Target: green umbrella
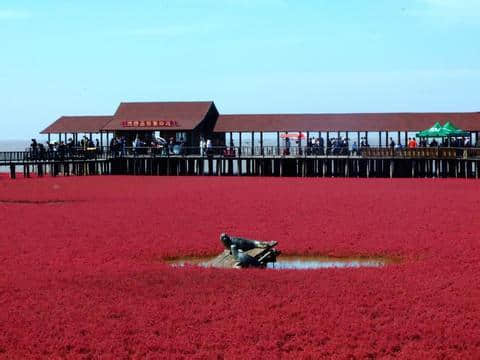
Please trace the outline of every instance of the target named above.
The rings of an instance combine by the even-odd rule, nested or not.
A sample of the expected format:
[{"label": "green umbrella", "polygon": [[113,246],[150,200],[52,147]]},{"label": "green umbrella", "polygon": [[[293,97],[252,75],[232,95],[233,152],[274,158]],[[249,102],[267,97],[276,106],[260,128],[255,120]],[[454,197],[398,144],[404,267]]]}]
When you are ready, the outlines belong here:
[{"label": "green umbrella", "polygon": [[458,128],[450,122],[449,121],[442,127],[441,131],[442,135],[440,136],[469,136],[469,132],[465,131],[462,130]]},{"label": "green umbrella", "polygon": [[439,137],[444,136],[446,135],[441,135],[442,127],[439,122],[436,122],[432,127],[422,131],[416,134],[417,137]]}]

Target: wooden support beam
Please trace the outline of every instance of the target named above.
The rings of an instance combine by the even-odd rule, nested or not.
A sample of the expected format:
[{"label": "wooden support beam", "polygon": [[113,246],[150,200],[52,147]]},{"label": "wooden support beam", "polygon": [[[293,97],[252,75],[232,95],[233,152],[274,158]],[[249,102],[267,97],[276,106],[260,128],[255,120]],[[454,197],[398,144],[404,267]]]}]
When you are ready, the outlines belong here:
[{"label": "wooden support beam", "polygon": [[251,132],[251,156],[254,156],[255,155],[254,148],[254,132]]},{"label": "wooden support beam", "polygon": [[264,155],[263,142],[263,133],[261,130],[260,135],[260,155],[264,156],[262,155]]},{"label": "wooden support beam", "polygon": [[280,132],[277,132],[277,155],[278,157],[281,153],[280,148]]},{"label": "wooden support beam", "polygon": [[242,154],[242,132],[239,132],[239,147],[238,156],[241,156]]}]

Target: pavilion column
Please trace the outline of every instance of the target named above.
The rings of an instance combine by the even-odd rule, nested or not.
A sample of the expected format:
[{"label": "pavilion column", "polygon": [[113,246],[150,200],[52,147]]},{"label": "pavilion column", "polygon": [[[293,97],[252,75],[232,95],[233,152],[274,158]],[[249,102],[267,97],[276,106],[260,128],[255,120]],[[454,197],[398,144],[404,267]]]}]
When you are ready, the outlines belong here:
[{"label": "pavilion column", "polygon": [[327,131],[326,134],[325,149],[325,155],[329,155],[328,152],[331,149],[328,149],[329,135],[329,131]]},{"label": "pavilion column", "polygon": [[365,141],[367,145],[368,143],[368,131],[365,131]]},{"label": "pavilion column", "polygon": [[100,131],[100,145],[103,150],[103,133],[104,132]]},{"label": "pavilion column", "polygon": [[277,132],[277,155],[280,155],[280,132]]},{"label": "pavilion column", "polygon": [[397,140],[399,146],[401,143],[401,135],[399,130],[397,133]]},{"label": "pavilion column", "polygon": [[51,135],[52,134],[48,133],[48,141],[50,144],[51,140]]},{"label": "pavilion column", "polygon": [[89,138],[91,142],[92,140],[92,133],[89,133]]},{"label": "pavilion column", "polygon": [[389,140],[388,142],[389,133],[387,130],[385,133],[385,145],[388,146],[389,146]]},{"label": "pavilion column", "polygon": [[361,143],[360,138],[361,136],[359,131],[357,131],[357,147],[361,146],[360,145],[360,141]]},{"label": "pavilion column", "polygon": [[239,132],[239,156],[241,156],[242,152],[242,132]]},{"label": "pavilion column", "polygon": [[58,141],[60,144],[61,140],[61,135],[63,134],[59,133],[58,134]]},{"label": "pavilion column", "polygon": [[254,153],[254,133],[252,130],[251,135],[251,154],[253,157]]},{"label": "pavilion column", "polygon": [[382,146],[381,131],[379,131],[379,147],[381,147]]},{"label": "pavilion column", "polygon": [[[301,137],[299,136],[298,138],[298,151],[299,149],[298,154],[299,156],[301,153]],[[301,133],[301,131],[298,131],[298,134],[300,135]]]},{"label": "pavilion column", "polygon": [[405,147],[409,146],[408,145],[408,133],[409,132],[405,131]]},{"label": "pavilion column", "polygon": [[263,142],[263,131],[261,131],[260,134],[260,147],[262,157],[264,155]]}]

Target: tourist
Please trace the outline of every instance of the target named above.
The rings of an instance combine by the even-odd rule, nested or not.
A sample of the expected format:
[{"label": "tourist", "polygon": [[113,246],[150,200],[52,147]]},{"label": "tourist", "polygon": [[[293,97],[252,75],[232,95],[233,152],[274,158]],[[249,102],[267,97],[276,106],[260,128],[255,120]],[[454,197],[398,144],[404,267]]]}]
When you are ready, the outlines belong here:
[{"label": "tourist", "polygon": [[415,148],[417,147],[417,143],[415,138],[409,138],[408,144],[408,148],[413,149],[411,148]]},{"label": "tourist", "polygon": [[342,155],[348,155],[349,151],[349,139],[345,137],[344,136],[340,144],[340,151]]},{"label": "tourist", "polygon": [[38,145],[36,139],[31,139],[30,151],[30,155],[32,159],[37,159],[38,157]]},{"label": "tourist", "polygon": [[199,145],[200,149],[200,155],[202,156],[206,155],[205,154],[206,143],[202,136],[202,139],[201,137]]},{"label": "tourist", "polygon": [[312,138],[309,138],[307,141],[307,146],[306,153],[307,155],[311,155],[312,154],[313,144]]},{"label": "tourist", "polygon": [[67,156],[71,157],[72,156],[73,156],[75,152],[74,148],[75,146],[74,142],[72,138],[69,138],[67,144],[66,143],[67,152]]},{"label": "tourist", "polygon": [[357,155],[358,153],[358,146],[355,140],[352,145],[352,151],[351,149],[352,155]]},{"label": "tourist", "polygon": [[319,155],[324,155],[325,152],[324,147],[324,140],[321,136],[320,138],[319,136],[318,141]]},{"label": "tourist", "polygon": [[206,144],[206,148],[207,156],[212,156],[213,154],[213,144],[212,140],[207,138]]},{"label": "tourist", "polygon": [[38,154],[39,160],[46,160],[47,156],[46,150],[44,145],[41,143],[39,144],[38,145]]},{"label": "tourist", "polygon": [[[285,139],[285,146],[284,155],[290,155],[290,140],[288,136],[286,136]],[[286,132],[286,135],[288,135],[288,132]]]},{"label": "tourist", "polygon": [[390,137],[390,140],[389,147],[393,149],[395,148],[395,143],[392,137]]}]

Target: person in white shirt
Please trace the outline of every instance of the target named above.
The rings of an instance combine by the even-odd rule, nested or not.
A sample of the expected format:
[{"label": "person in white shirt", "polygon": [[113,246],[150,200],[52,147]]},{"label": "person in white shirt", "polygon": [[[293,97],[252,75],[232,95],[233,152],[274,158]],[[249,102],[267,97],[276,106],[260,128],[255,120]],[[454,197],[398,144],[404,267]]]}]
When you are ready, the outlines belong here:
[{"label": "person in white shirt", "polygon": [[212,153],[212,141],[209,139],[207,139],[206,144],[207,151],[207,155],[211,155]]}]

